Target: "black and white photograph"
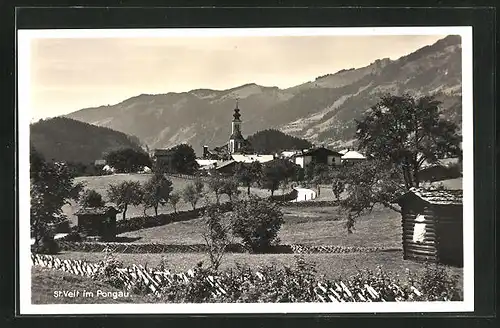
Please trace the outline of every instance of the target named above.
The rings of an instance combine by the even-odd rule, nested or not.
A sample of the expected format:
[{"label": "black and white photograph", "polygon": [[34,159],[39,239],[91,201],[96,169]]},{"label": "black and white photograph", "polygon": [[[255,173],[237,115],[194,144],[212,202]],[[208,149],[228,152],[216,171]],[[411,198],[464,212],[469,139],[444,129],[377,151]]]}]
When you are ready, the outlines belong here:
[{"label": "black and white photograph", "polygon": [[474,310],[474,246],[472,104],[472,27],[431,27],[325,28],[81,29],[18,30],[19,154],[19,217],[28,219],[19,220],[19,280],[21,314],[149,313],[246,313],[465,312]]}]

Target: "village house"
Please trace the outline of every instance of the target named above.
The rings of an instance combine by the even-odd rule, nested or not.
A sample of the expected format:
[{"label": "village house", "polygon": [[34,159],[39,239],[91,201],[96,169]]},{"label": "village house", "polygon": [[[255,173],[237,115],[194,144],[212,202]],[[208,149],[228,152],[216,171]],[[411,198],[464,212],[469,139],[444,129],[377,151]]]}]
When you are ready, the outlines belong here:
[{"label": "village house", "polygon": [[329,166],[336,165],[341,165],[341,159],[342,155],[339,153],[329,149],[322,147],[318,147],[320,148],[316,148],[305,150],[294,155],[292,157],[295,163],[305,169],[312,164],[324,164]]},{"label": "village house", "polygon": [[113,240],[116,236],[116,214],[119,212],[114,208],[110,206],[102,206],[104,207],[90,208],[80,208],[75,214],[77,217],[77,223],[79,232],[86,237],[95,238],[101,240]]},{"label": "village house", "polygon": [[172,167],[174,155],[175,154],[173,150],[171,149],[154,149],[151,156],[153,161],[153,165],[156,166],[161,165],[165,165],[165,167]]},{"label": "village house", "polygon": [[462,190],[451,190],[413,188],[396,200],[401,208],[402,218],[403,257],[406,259],[460,266],[463,266],[463,219]]},{"label": "village house", "polygon": [[356,151],[352,150],[348,150],[342,155],[341,159],[342,163],[353,163],[366,160],[367,158],[362,154]]}]

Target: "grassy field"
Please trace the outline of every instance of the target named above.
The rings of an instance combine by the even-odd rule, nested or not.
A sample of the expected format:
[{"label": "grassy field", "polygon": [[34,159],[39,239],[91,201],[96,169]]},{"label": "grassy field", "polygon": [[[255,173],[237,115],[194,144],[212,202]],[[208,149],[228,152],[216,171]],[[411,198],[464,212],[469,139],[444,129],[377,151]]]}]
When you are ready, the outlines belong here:
[{"label": "grassy field", "polygon": [[[32,304],[98,304],[131,303],[143,303],[148,301],[142,296],[131,294],[124,297],[105,297],[108,292],[122,292],[120,290],[90,278],[83,277],[60,271],[37,267],[32,267]],[[74,297],[67,295],[59,294],[62,296],[56,297],[54,293],[60,291],[79,291],[78,296]],[[88,294],[87,298],[83,296],[83,291],[91,291],[93,295]],[[98,293],[98,289],[106,294]]]},{"label": "grassy field", "polygon": [[[75,178],[75,182],[81,182],[85,185],[85,189],[92,189],[100,193],[103,197],[105,201],[108,201],[107,196],[107,190],[111,184],[117,184],[126,181],[137,181],[143,184],[151,177],[151,174],[113,174],[115,175],[99,176],[93,176],[79,177]],[[191,180],[174,177],[169,177],[173,184],[173,188],[174,192],[181,192]],[[65,205],[63,208],[64,213],[70,218],[72,224],[76,224],[76,217],[74,214],[78,207],[76,203],[72,201],[71,205]],[[126,214],[128,218],[139,216],[143,216],[143,206],[129,206]],[[251,188],[251,194],[257,195],[263,197],[270,196],[270,191],[257,188]],[[191,205],[185,202],[181,199],[177,207],[177,210],[182,211],[192,209]],[[159,207],[159,213],[162,214],[173,212],[173,208],[169,205]],[[205,190],[211,200],[215,200],[215,197],[213,193],[208,191],[208,186],[206,186]],[[247,191],[245,187],[240,187],[241,197],[246,197]],[[227,201],[230,199],[225,195],[221,196],[221,201]],[[154,210],[150,209],[146,212],[152,216]],[[277,190],[275,194],[280,195],[282,190]],[[116,218],[121,219],[120,213]],[[198,206],[201,206],[201,202]]]},{"label": "grassy field", "polygon": [[[354,233],[348,234],[345,227],[345,215],[336,207],[310,207],[302,208],[290,206],[291,207],[283,207],[284,215],[284,222],[279,233],[281,243],[288,244],[333,245],[401,247],[401,225],[399,213],[380,207],[375,208],[373,212],[362,216],[357,221]],[[165,225],[121,234],[122,237],[139,238],[136,243],[152,243],[193,244],[203,243],[202,233],[205,227],[203,219],[195,219],[182,222],[177,222]]]}]

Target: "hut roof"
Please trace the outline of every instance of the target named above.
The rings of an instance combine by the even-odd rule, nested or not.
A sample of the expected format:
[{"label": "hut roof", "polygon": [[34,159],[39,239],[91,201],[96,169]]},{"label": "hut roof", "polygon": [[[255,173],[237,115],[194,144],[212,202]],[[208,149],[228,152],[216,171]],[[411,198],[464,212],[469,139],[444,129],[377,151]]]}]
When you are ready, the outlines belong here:
[{"label": "hut roof", "polygon": [[453,190],[431,189],[415,188],[411,188],[410,190],[398,198],[398,202],[400,202],[409,195],[412,194],[418,197],[424,201],[431,204],[448,205],[462,205],[463,201],[463,190]]},{"label": "hut roof", "polygon": [[103,207],[98,207],[94,208],[88,207],[81,208],[74,214],[77,215],[105,215],[111,213],[115,214],[119,212],[118,210],[111,206],[105,206]]}]

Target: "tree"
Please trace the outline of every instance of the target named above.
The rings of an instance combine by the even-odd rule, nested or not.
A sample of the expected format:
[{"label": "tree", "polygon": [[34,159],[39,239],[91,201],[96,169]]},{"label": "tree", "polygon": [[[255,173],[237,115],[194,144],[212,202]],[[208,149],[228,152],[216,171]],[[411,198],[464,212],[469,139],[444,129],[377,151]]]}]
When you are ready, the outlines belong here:
[{"label": "tree", "polygon": [[53,227],[67,219],[62,210],[63,205],[70,204],[70,200],[78,200],[79,195],[83,188],[83,184],[74,182],[74,177],[70,169],[63,163],[52,163],[46,162],[42,155],[32,147],[30,151],[30,195],[31,199],[30,216],[30,220],[31,232],[35,240],[37,247],[42,239],[51,235]]},{"label": "tree", "polygon": [[155,217],[159,216],[158,215],[158,208],[160,204],[165,205],[168,201],[171,193],[173,189],[171,181],[164,176],[166,175],[159,173],[154,173],[151,177],[146,183],[143,188],[143,203],[145,208],[149,208],[153,207],[155,212]]},{"label": "tree", "polygon": [[235,176],[237,180],[244,184],[245,187],[247,187],[247,194],[250,195],[250,188],[253,183],[259,181],[262,175],[262,166],[260,162],[256,161],[250,164],[240,163],[237,164],[235,172]]},{"label": "tree", "polygon": [[344,185],[347,196],[340,200],[340,206],[348,213],[347,217],[346,228],[351,234],[356,218],[365,211],[371,211],[376,204],[381,204],[394,210],[400,213],[400,209],[392,204],[395,197],[404,193],[405,189],[401,172],[391,164],[381,160],[372,160],[355,163],[344,168],[343,174],[338,176],[338,183]]},{"label": "tree", "polygon": [[238,186],[238,182],[234,178],[230,178],[224,180],[221,191],[222,194],[226,194],[229,198],[232,203],[234,196],[239,194]]},{"label": "tree", "polygon": [[181,198],[181,196],[177,193],[172,193],[169,198],[169,202],[173,208],[175,213],[177,214],[177,206]]},{"label": "tree", "polygon": [[196,205],[198,202],[202,197],[202,195],[199,187],[196,186],[195,183],[191,183],[187,185],[186,186],[182,192],[182,198],[183,198],[185,202],[190,203],[194,211],[196,209]]},{"label": "tree", "polygon": [[221,219],[223,214],[219,207],[215,205],[208,205],[203,213],[203,217],[206,223],[203,237],[206,244],[211,265],[210,269],[216,271],[219,267],[225,254],[227,247],[231,244],[232,240],[230,239],[231,225],[229,224],[224,224]]},{"label": "tree", "polygon": [[319,196],[321,191],[320,186],[322,184],[329,183],[331,182],[330,173],[330,168],[328,165],[321,163],[317,163],[310,165],[312,168],[312,176],[311,181],[315,186],[318,192],[318,196]]},{"label": "tree", "polygon": [[295,164],[287,160],[283,159],[278,159],[265,163],[263,170],[263,187],[271,191],[271,196],[274,196],[274,191],[278,189],[281,183],[287,179],[291,178],[295,175],[296,171]]},{"label": "tree", "polygon": [[147,166],[151,167],[151,161],[148,154],[143,151],[136,150],[132,148],[125,148],[112,151],[106,154],[104,158],[109,166],[113,167],[117,172],[122,173],[134,173],[139,171],[142,167]]},{"label": "tree", "polygon": [[86,190],[82,196],[80,198],[80,204],[82,207],[93,208],[103,207],[106,204],[103,200],[102,195],[96,191],[92,189],[88,190]]},{"label": "tree", "polygon": [[194,174],[198,169],[198,164],[196,161],[196,156],[195,152],[191,146],[187,144],[181,144],[169,149],[172,153],[171,164],[170,162],[171,167],[169,168],[171,172],[190,175]]},{"label": "tree", "polygon": [[330,175],[332,186],[332,191],[334,195],[337,200],[340,200],[340,197],[345,188],[345,184],[344,169],[346,170],[349,168],[341,168],[339,169],[333,169],[330,171]]},{"label": "tree", "polygon": [[436,163],[439,159],[449,157],[461,157],[460,145],[461,139],[457,132],[458,128],[454,123],[443,118],[440,114],[440,107],[441,103],[431,96],[425,96],[418,98],[405,94],[401,96],[387,95],[383,96],[377,104],[372,107],[367,115],[361,121],[356,121],[357,127],[356,137],[359,143],[359,148],[374,157],[392,163],[401,171],[406,188],[418,187],[420,182],[419,172],[425,162]]},{"label": "tree", "polygon": [[115,203],[119,210],[122,211],[122,219],[125,220],[126,218],[126,213],[129,205],[137,206],[141,204],[143,199],[143,190],[141,184],[137,181],[124,181],[120,183],[115,185],[110,185],[107,191],[109,200],[114,203]]},{"label": "tree", "polygon": [[279,207],[274,203],[268,200],[253,196],[251,196],[249,200],[241,201],[235,204],[234,210],[231,215],[231,225],[234,234],[242,238],[243,243],[248,246],[255,252],[263,252],[271,246],[279,243],[279,239],[277,236],[283,222],[283,214]]},{"label": "tree", "polygon": [[224,187],[225,182],[223,178],[218,174],[215,171],[211,176],[208,182],[208,186],[210,190],[214,192],[216,199],[216,203],[219,204],[220,202],[220,197],[222,193],[222,191]]}]

